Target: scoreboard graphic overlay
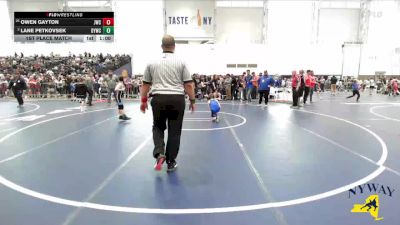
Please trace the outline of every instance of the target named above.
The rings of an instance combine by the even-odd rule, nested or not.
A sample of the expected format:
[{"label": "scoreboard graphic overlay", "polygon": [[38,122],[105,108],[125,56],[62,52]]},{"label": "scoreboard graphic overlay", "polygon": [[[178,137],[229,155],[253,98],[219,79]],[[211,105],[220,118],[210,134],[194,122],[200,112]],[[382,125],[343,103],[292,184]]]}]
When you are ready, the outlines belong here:
[{"label": "scoreboard graphic overlay", "polygon": [[14,12],[14,42],[48,42],[52,43],[65,42],[114,42],[114,12]]}]

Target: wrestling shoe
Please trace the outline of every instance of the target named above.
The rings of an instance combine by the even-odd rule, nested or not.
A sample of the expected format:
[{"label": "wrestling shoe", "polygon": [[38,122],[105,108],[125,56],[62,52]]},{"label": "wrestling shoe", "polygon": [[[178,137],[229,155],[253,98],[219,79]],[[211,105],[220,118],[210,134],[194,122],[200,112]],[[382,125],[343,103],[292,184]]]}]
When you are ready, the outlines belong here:
[{"label": "wrestling shoe", "polygon": [[160,154],[157,158],[156,161],[156,163],[154,167],[155,170],[160,171],[162,168],[162,166],[165,160],[165,155]]}]

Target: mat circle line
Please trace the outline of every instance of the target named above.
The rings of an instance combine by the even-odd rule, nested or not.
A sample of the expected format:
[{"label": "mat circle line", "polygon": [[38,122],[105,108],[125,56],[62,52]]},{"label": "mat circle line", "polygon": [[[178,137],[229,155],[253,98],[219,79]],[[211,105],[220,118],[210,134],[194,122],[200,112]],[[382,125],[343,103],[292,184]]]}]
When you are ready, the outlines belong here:
[{"label": "mat circle line", "polygon": [[378,117],[389,120],[397,122],[400,122],[400,119],[398,119],[386,116],[383,115],[375,112],[374,110],[378,108],[382,108],[395,107],[399,107],[394,105],[389,105],[387,106],[376,106],[372,107],[369,109],[370,113]]},{"label": "mat circle line", "polygon": [[40,108],[40,105],[32,103],[25,103],[25,105],[31,105],[35,106],[35,108],[31,110],[27,110],[29,111],[14,114],[2,117],[0,117],[0,120],[8,119],[9,118],[20,115],[25,114],[36,111]]},{"label": "mat circle line", "polygon": [[[241,123],[229,126],[224,127],[208,128],[184,128],[181,130],[186,131],[210,131],[221,130],[233,128],[238,127],[243,125],[247,122],[246,118],[240,115],[239,115],[232,113],[222,112],[220,112],[218,113],[228,115],[235,116],[241,119],[242,121]],[[196,111],[194,112],[206,113],[210,113],[210,111]],[[211,123],[211,118],[210,121]]]}]

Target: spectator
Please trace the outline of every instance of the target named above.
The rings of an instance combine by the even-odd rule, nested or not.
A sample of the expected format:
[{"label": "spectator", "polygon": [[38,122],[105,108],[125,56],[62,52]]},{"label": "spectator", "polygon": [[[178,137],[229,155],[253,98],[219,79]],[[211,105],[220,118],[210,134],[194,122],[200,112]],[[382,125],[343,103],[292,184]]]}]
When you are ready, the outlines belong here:
[{"label": "spectator", "polygon": [[320,88],[323,93],[325,90],[325,78],[322,76],[319,80]]},{"label": "spectator", "polygon": [[306,104],[308,97],[310,93],[311,87],[311,70],[307,70],[306,73],[306,75],[304,77],[305,83],[304,92],[303,103]]},{"label": "spectator", "polygon": [[39,97],[38,95],[40,91],[40,84],[38,82],[36,75],[31,75],[28,82],[29,88],[29,97],[35,97],[33,98]]},{"label": "spectator", "polygon": [[87,105],[92,106],[92,102],[94,93],[94,78],[92,74],[88,74],[86,77],[85,81],[84,82],[87,88],[88,98],[88,100]]},{"label": "spectator", "polygon": [[292,108],[297,108],[299,107],[298,103],[299,97],[299,91],[301,84],[300,79],[300,75],[297,74],[296,71],[292,71],[292,95],[293,103]]},{"label": "spectator", "polygon": [[337,81],[338,81],[336,77],[337,76],[333,76],[330,81],[331,81],[331,90],[332,94],[331,92],[332,95],[336,95],[336,89]]},{"label": "spectator", "polygon": [[247,70],[247,74],[245,78],[246,86],[246,93],[245,100],[248,100],[246,101],[251,102],[251,96],[253,89],[253,85],[252,80],[253,78],[251,74],[250,75],[250,70]]},{"label": "spectator", "polygon": [[274,83],[274,81],[272,77],[268,75],[268,73],[266,69],[264,72],[264,75],[259,78],[257,82],[258,82],[258,87],[259,87],[258,91],[260,96],[259,97],[259,104],[263,103],[262,102],[263,96],[265,99],[265,105],[268,105],[269,96],[270,88]]},{"label": "spectator", "polygon": [[231,74],[227,74],[225,80],[224,79],[224,84],[226,95],[226,100],[232,100],[232,79],[230,75]]},{"label": "spectator", "polygon": [[8,81],[7,81],[5,76],[3,75],[5,74],[0,74],[0,98],[2,98],[6,96],[7,89],[8,85]]},{"label": "spectator", "polygon": [[108,76],[106,76],[104,80],[106,88],[107,88],[107,102],[110,103],[111,103],[111,97],[115,95],[116,78],[112,73],[112,71],[110,71],[108,72]]}]

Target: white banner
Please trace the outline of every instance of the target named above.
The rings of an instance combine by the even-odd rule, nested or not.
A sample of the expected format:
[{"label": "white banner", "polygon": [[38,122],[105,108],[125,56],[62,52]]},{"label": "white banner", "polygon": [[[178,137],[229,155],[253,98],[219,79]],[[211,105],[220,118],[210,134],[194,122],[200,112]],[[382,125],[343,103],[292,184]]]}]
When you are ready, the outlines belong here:
[{"label": "white banner", "polygon": [[167,34],[172,35],[177,38],[186,38],[191,39],[202,38],[209,39],[213,38],[214,34],[214,10],[215,2],[207,0],[201,1],[192,0],[186,1],[166,0],[165,6],[166,12],[166,16]]}]

